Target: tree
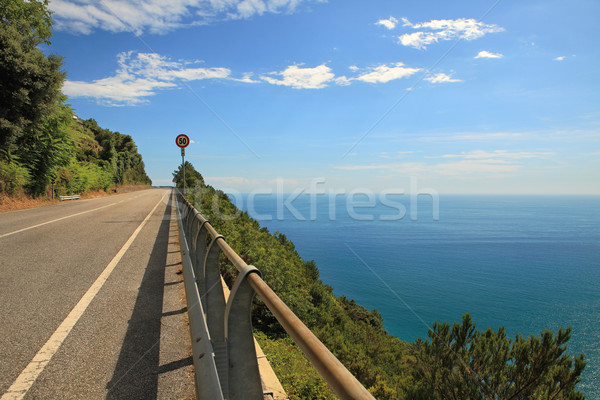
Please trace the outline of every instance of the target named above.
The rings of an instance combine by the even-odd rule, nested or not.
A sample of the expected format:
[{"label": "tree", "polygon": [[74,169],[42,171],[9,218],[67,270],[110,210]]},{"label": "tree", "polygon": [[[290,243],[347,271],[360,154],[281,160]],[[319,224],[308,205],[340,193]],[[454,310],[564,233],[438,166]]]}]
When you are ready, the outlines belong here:
[{"label": "tree", "polygon": [[101,128],[94,119],[83,121],[83,126],[91,131],[101,148],[98,154],[102,165],[112,174],[114,183],[118,185],[139,184],[144,184],[149,185],[152,183],[145,171],[145,166],[132,137],[127,135]]},{"label": "tree", "polygon": [[45,193],[47,187],[56,177],[58,169],[67,165],[74,160],[75,148],[68,129],[72,123],[72,110],[64,102],[67,97],[61,96],[56,112],[47,117],[36,134],[24,135],[20,140],[19,158],[28,170],[31,179],[28,186],[28,191],[34,195],[41,195]]},{"label": "tree", "polygon": [[555,337],[549,329],[542,332],[539,337],[532,335],[528,338],[517,335],[514,340],[507,338],[503,326],[494,332],[490,327],[484,333],[477,330],[468,313],[463,318],[461,324],[455,322],[452,327],[447,323],[435,322],[428,333],[429,339],[416,341],[413,346],[413,355],[416,360],[412,376],[417,385],[409,390],[408,398],[417,399],[581,399],[585,398],[575,387],[585,366],[583,354],[572,358],[565,354],[566,344],[570,337],[570,328],[559,330]]},{"label": "tree", "polygon": [[62,65],[62,58],[55,55],[46,56],[37,46],[42,43],[49,44],[51,35],[51,13],[47,7],[48,2],[40,0],[0,0],[0,151],[0,157],[7,158],[7,154],[15,150],[17,141],[24,135],[37,134],[47,117],[55,111],[65,75],[60,69]]},{"label": "tree", "polygon": [[[193,166],[190,162],[186,161],[185,164],[185,176],[186,188],[189,189],[196,187],[196,185],[204,186],[204,180],[202,176]],[[183,189],[183,169],[181,165],[179,165],[177,170],[173,171],[173,176],[176,181],[176,187]]]}]

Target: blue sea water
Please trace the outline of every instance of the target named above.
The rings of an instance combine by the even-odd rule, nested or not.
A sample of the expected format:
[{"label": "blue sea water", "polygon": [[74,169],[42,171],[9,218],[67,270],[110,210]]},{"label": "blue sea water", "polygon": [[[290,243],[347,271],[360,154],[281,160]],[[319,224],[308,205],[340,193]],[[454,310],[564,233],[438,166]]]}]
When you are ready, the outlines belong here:
[{"label": "blue sea water", "polygon": [[469,312],[480,329],[505,327],[509,336],[538,334],[545,329],[557,331],[560,326],[573,328],[567,351],[571,354],[585,353],[587,364],[579,389],[592,399],[600,399],[600,197],[584,196],[440,196],[438,205],[430,196],[420,196],[412,202],[409,196],[389,196],[383,199],[364,199],[361,208],[347,196],[308,195],[292,196],[261,195],[238,198],[237,205],[255,217],[272,232],[279,231],[293,241],[299,254],[306,260],[315,259],[324,283],[332,286],[336,295],[344,295],[369,309],[376,308],[383,316],[387,332],[407,341],[426,337],[428,329],[434,321],[460,321],[463,314]]}]

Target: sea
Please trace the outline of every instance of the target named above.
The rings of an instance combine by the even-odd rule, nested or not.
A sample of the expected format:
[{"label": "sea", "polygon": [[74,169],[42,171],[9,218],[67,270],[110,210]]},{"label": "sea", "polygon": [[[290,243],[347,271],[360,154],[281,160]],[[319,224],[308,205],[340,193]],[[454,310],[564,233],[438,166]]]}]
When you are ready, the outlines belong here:
[{"label": "sea", "polygon": [[572,355],[584,353],[587,364],[578,388],[590,399],[600,399],[600,196],[455,195],[351,194],[342,195],[328,194],[251,194],[231,196],[237,206],[250,214],[272,233],[281,232],[292,241],[303,260],[316,260],[321,280],[332,287],[335,294],[349,297],[368,309],[377,309],[383,316],[385,329],[392,335],[409,342],[425,337],[434,321],[459,321],[468,312],[479,329],[505,327],[508,337],[536,335],[548,328],[556,333],[560,327],[572,326],[572,335],[566,351]]}]

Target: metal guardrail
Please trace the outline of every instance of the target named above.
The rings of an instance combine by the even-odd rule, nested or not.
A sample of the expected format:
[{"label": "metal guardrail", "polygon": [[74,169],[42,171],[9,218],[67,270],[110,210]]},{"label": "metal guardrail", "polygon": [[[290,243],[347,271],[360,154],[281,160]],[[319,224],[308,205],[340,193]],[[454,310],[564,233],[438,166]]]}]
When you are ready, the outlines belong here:
[{"label": "metal guardrail", "polygon": [[[302,322],[261,278],[260,271],[253,266],[247,265],[225,240],[176,188],[178,222],[180,238],[186,296],[195,371],[196,394],[198,399],[264,399],[254,344],[251,320],[251,307],[254,294],[258,294],[265,304],[340,399],[375,399],[364,387]],[[219,269],[219,257],[221,252],[229,259],[239,272],[227,301],[225,302]]]},{"label": "metal guardrail", "polygon": [[80,198],[82,196],[78,195],[70,195],[68,196],[59,196],[59,200],[61,201],[70,200],[75,200]]}]

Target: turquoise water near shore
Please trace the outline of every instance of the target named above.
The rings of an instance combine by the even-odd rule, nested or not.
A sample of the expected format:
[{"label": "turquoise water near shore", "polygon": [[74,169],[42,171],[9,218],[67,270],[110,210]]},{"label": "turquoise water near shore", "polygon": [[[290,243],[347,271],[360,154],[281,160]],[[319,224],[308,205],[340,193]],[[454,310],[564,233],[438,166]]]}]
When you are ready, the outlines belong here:
[{"label": "turquoise water near shore", "polygon": [[424,338],[433,321],[459,321],[464,313],[470,312],[479,329],[505,327],[509,336],[537,334],[547,328],[556,332],[560,326],[572,326],[573,330],[567,351],[572,354],[585,353],[587,364],[579,389],[592,399],[600,399],[600,196],[521,196],[441,195],[437,206],[430,196],[419,196],[417,202],[401,195],[374,199],[353,197],[363,202],[359,208],[348,196],[302,195],[297,197],[269,195],[249,196],[245,195],[235,201],[239,207],[248,212],[272,233],[278,230],[293,241],[299,254],[306,260],[315,259],[323,281],[334,288],[334,294],[348,296],[369,309],[375,308],[384,316],[385,330],[406,341]]}]

